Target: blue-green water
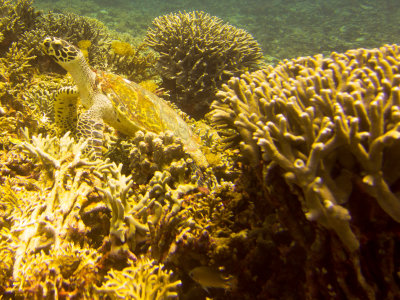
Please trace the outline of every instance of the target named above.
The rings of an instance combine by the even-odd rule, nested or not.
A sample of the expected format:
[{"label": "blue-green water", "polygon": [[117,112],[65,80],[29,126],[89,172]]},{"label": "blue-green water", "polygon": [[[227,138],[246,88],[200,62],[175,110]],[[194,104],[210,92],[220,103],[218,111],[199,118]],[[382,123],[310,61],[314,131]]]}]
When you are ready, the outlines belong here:
[{"label": "blue-green water", "polygon": [[314,1],[274,0],[242,1],[234,0],[214,1],[208,0],[142,1],[125,0],[107,1],[90,1],[68,0],[51,1],[41,0],[34,3],[37,8],[56,11],[66,11],[97,18],[113,29],[139,37],[143,36],[154,18],[161,15],[182,10],[202,10],[219,17],[237,27],[245,29],[254,35],[260,44],[266,56],[281,59],[320,53],[328,53],[332,51],[342,52],[349,49],[363,47],[369,48],[381,46],[386,43],[397,43],[400,39],[400,2],[395,0],[379,1],[352,0]]}]

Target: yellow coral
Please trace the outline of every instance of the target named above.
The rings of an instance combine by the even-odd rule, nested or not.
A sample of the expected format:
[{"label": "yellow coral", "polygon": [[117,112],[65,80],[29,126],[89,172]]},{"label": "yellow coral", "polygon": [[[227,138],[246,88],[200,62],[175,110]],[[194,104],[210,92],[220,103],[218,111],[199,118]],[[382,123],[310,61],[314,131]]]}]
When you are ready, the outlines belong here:
[{"label": "yellow coral", "polygon": [[157,83],[153,80],[144,80],[139,83],[140,85],[141,86],[147,90],[154,93],[159,87]]},{"label": "yellow coral", "polygon": [[111,42],[111,47],[115,54],[117,54],[123,56],[129,56],[133,55],[135,51],[134,50],[132,46],[129,43],[116,40],[115,40]]},{"label": "yellow coral", "polygon": [[91,41],[89,40],[83,40],[79,41],[77,45],[78,45],[78,47],[82,50],[87,50],[91,45]]},{"label": "yellow coral", "polygon": [[121,271],[115,270],[110,270],[106,276],[106,280],[100,288],[95,287],[97,291],[100,295],[107,295],[114,299],[136,299],[140,300],[151,299],[157,300],[175,298],[178,296],[177,289],[181,284],[181,280],[175,280],[173,277],[172,271],[165,270],[164,264],[142,257],[132,265],[127,267]]},{"label": "yellow coral", "polygon": [[159,54],[157,67],[163,80],[163,87],[171,93],[170,99],[183,111],[196,119],[202,118],[209,110],[209,106],[215,95],[216,89],[232,76],[236,76],[245,71],[257,69],[261,63],[262,53],[260,46],[250,33],[223,22],[220,18],[208,14],[202,11],[194,11],[189,13],[183,12],[173,13],[161,16],[153,20],[153,28],[149,28],[144,42]]},{"label": "yellow coral", "polygon": [[[397,170],[398,153],[397,148],[400,142],[400,102],[399,75],[400,48],[396,45],[387,45],[378,49],[362,49],[350,50],[343,54],[333,53],[327,59],[320,55],[284,61],[277,66],[254,72],[242,74],[240,78],[233,77],[217,94],[218,100],[214,102],[212,115],[214,120],[221,128],[234,129],[238,136],[228,134],[227,141],[231,142],[240,141],[241,151],[256,162],[261,158],[266,161],[274,161],[286,172],[284,176],[287,182],[299,186],[304,192],[304,200],[303,204],[307,219],[317,221],[327,228],[334,229],[348,250],[353,252],[359,249],[359,243],[350,227],[350,214],[342,204],[348,201],[353,187],[342,182],[348,182],[349,173],[353,172],[361,178],[365,189],[377,202],[382,209],[396,221],[400,223],[400,209],[399,198],[391,189],[391,184],[400,178],[400,174]],[[334,156],[338,151],[342,151],[340,156]],[[338,174],[337,167],[341,170]]]},{"label": "yellow coral", "polygon": [[81,50],[81,51],[86,59],[87,57],[88,59],[88,49],[91,45],[91,41],[89,40],[82,40],[78,42],[78,46]]}]

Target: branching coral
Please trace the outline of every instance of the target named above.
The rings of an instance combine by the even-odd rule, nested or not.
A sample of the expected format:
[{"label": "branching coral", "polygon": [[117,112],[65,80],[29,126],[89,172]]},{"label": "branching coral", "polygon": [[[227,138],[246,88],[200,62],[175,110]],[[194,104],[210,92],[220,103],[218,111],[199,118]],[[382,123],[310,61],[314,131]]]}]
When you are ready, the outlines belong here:
[{"label": "branching coral", "polygon": [[[184,150],[181,140],[175,137],[172,132],[168,131],[157,135],[151,132],[143,133],[142,131],[138,131],[133,139],[122,143],[118,142],[112,141],[110,147],[110,151],[107,155],[113,160],[124,164],[124,172],[132,174],[134,181],[139,184],[147,183],[152,177],[156,171],[168,170],[176,182],[196,182],[199,178],[198,169],[196,164]],[[208,182],[212,182],[213,178],[211,175]]]},{"label": "branching coral", "polygon": [[110,45],[111,48],[106,58],[106,62],[103,66],[112,72],[115,72],[124,75],[128,79],[135,82],[140,82],[146,80],[154,79],[157,75],[156,71],[154,67],[156,62],[156,57],[153,52],[147,51],[147,46],[143,43],[135,47],[128,43],[116,40],[113,40]]},{"label": "branching coral", "polygon": [[[394,194],[390,191],[389,184],[394,182],[399,178],[399,174],[388,174],[384,168],[384,150],[390,155],[391,147],[399,138],[398,130],[399,90],[396,86],[400,77],[397,73],[398,51],[397,46],[385,46],[380,49],[370,50],[359,49],[342,54],[332,54],[330,58],[325,59],[321,56],[288,61],[276,67],[231,79],[228,86],[218,94],[221,100],[214,105],[214,119],[225,127],[234,127],[243,139],[242,146],[257,157],[258,148],[256,142],[261,148],[264,160],[277,162],[286,172],[285,177],[288,182],[295,183],[303,189],[308,218],[320,220],[328,227],[338,228],[339,224],[329,224],[333,215],[347,223],[349,219],[346,209],[339,205],[347,200],[350,190],[342,190],[340,183],[347,176],[345,172],[336,176],[332,174],[337,166],[335,162],[342,164],[348,171],[352,171],[354,162],[360,164],[363,181],[371,195],[375,197],[382,208],[396,221],[400,221],[400,205]],[[345,243],[354,251],[358,246],[353,237]],[[353,154],[345,161],[346,157],[337,157],[334,153],[339,151]],[[341,237],[346,240],[344,232]]]},{"label": "branching coral", "polygon": [[[111,228],[110,232],[112,252],[116,254],[120,251],[137,251],[141,248],[137,246],[151,243],[150,229],[152,232],[152,236],[159,234],[160,220],[171,219],[180,210],[182,201],[182,196],[198,188],[196,184],[191,183],[191,178],[188,174],[189,168],[184,160],[170,163],[169,170],[159,171],[153,169],[151,177],[140,182],[147,184],[143,188],[135,191],[130,190],[135,181],[130,179],[137,177],[132,175],[126,176],[121,174],[122,168],[122,164],[117,167],[113,164],[108,164],[99,167],[102,172],[97,175],[106,183],[106,188],[98,188],[104,196],[107,204],[112,212]],[[136,157],[133,159],[137,162],[143,159]]]},{"label": "branching coral", "polygon": [[[232,78],[217,95],[219,99],[213,105],[213,119],[223,129],[233,129],[226,139],[233,143],[240,141],[241,152],[256,164],[259,159],[279,165],[282,169],[284,178],[289,185],[299,187],[303,193],[300,197],[303,209],[308,220],[316,221],[324,227],[334,230],[347,250],[351,253],[358,252],[360,245],[359,241],[351,228],[351,215],[348,210],[355,198],[350,196],[355,188],[353,182],[362,187],[394,221],[400,222],[400,204],[395,187],[400,177],[396,155],[399,144],[399,129],[400,91],[398,87],[400,76],[399,64],[400,58],[398,45],[388,45],[378,49],[368,50],[364,49],[350,50],[343,54],[332,53],[330,57],[325,58],[320,55],[284,61],[274,68],[270,67],[264,70],[244,74],[239,78]],[[359,277],[359,283],[371,296],[371,288]],[[363,214],[355,209],[354,214]]]},{"label": "branching coral", "polygon": [[15,280],[14,287],[17,296],[22,296],[25,298],[64,298],[69,294],[78,296],[83,299],[90,299],[94,291],[93,285],[96,281],[97,274],[98,270],[97,265],[101,256],[94,249],[81,249],[72,244],[68,244],[63,248],[51,249],[48,254],[42,252],[35,254],[29,254],[24,257],[24,263],[19,276]]},{"label": "branching coral", "polygon": [[152,48],[160,54],[158,61],[164,87],[170,91],[172,99],[182,110],[194,117],[199,117],[208,111],[209,105],[213,98],[216,90],[221,84],[232,76],[238,75],[248,69],[254,69],[258,65],[262,55],[259,45],[248,32],[225,23],[220,19],[200,11],[196,11],[188,13],[173,13],[156,18],[153,22],[153,28],[149,28],[145,41]]},{"label": "branching coral", "polygon": [[[72,251],[67,244],[71,239],[70,228],[82,228],[79,216],[79,211],[82,201],[90,190],[86,182],[82,182],[88,162],[80,159],[83,143],[74,145],[73,140],[65,136],[60,140],[33,136],[32,141],[26,129],[23,134],[26,141],[16,143],[40,160],[47,170],[39,175],[34,172],[20,173],[24,178],[14,177],[2,185],[0,205],[3,225],[7,226],[9,234],[1,234],[0,243],[7,242],[7,247],[0,247],[0,256],[9,255],[6,266],[1,265],[1,273],[7,272],[12,275],[13,285],[6,285],[8,292],[12,292],[16,295],[27,297],[43,297],[56,295],[61,291],[60,284],[69,292],[84,295],[86,284],[90,285],[89,281],[83,282],[79,280],[90,278],[82,273],[89,271],[86,266],[74,263],[72,273],[79,269],[80,271],[71,277],[64,274],[67,268],[60,270],[63,265],[68,265],[73,261],[81,261],[90,249],[80,250],[79,247]],[[39,181],[26,177],[28,175],[37,179],[41,177]],[[17,155],[10,151],[9,157]],[[92,269],[92,276],[96,271]],[[62,277],[69,278],[64,281]],[[66,258],[67,252],[70,257]]]},{"label": "branching coral", "polygon": [[[28,131],[24,131],[25,142],[20,145],[37,157],[46,166],[48,178],[44,177],[44,182],[50,179],[53,183],[51,191],[47,193],[42,192],[41,201],[34,206],[30,211],[28,216],[15,219],[14,230],[22,232],[19,238],[21,242],[15,254],[15,263],[13,272],[15,279],[19,274],[23,258],[26,253],[33,253],[52,247],[59,249],[67,237],[68,227],[77,225],[79,209],[85,197],[89,192],[90,188],[86,182],[82,181],[85,173],[84,168],[77,170],[74,169],[78,166],[90,166],[92,163],[81,158],[83,148],[85,147],[85,143],[74,144],[72,139],[66,135],[60,139],[59,144],[54,143],[55,138],[32,137],[32,143],[29,143],[30,139]],[[75,175],[70,173],[75,170]]]},{"label": "branching coral", "polygon": [[0,82],[1,88],[6,90],[8,95],[14,95],[20,91],[26,84],[31,78],[33,71],[31,64],[31,62],[35,57],[30,55],[30,51],[26,51],[18,47],[16,43],[13,43],[8,51],[5,56],[0,58]]},{"label": "branching coral", "polygon": [[157,300],[175,298],[178,296],[177,289],[181,284],[181,280],[174,280],[172,272],[165,270],[163,264],[158,264],[153,260],[145,258],[141,258],[132,265],[125,268],[121,271],[111,270],[106,276],[106,282],[99,288],[97,288],[97,292],[102,295],[107,295],[113,299],[127,299],[143,300],[152,299]]},{"label": "branching coral", "polygon": [[[176,190],[168,189],[167,182],[172,182],[167,175],[155,176],[151,184],[154,188],[144,197],[138,198],[133,194],[131,176],[121,175],[122,164],[118,167],[106,161],[89,161],[90,153],[83,153],[86,142],[82,141],[76,143],[66,134],[61,139],[38,136],[30,137],[29,132],[24,129],[23,134],[26,141],[20,143],[20,147],[37,158],[48,172],[41,175],[41,184],[36,185],[34,192],[19,190],[18,195],[9,183],[1,189],[1,219],[10,229],[2,229],[0,237],[0,257],[11,254],[0,266],[0,279],[4,288],[18,296],[31,297],[62,297],[73,294],[88,299],[93,297],[93,284],[102,278],[98,275],[99,260],[102,254],[89,247],[87,238],[88,230],[81,218],[81,208],[85,207],[90,193],[94,191],[93,185],[104,195],[104,199],[111,211],[110,230],[111,250],[110,255],[115,258],[114,254],[124,261],[129,261],[135,257],[128,251],[135,250],[137,243],[148,240],[148,221],[156,225],[162,214],[160,208],[165,204],[161,201],[169,202],[164,211],[179,209],[180,202],[179,197],[190,190],[184,185],[180,185]],[[176,288],[181,281],[171,280],[171,272],[164,271],[162,266],[143,258],[142,263],[123,270],[121,276],[137,273],[142,281],[138,293],[144,293],[143,297],[151,296],[161,299],[177,296]],[[111,271],[104,287],[119,285],[118,295],[130,296],[133,291],[122,290],[124,284],[118,281],[120,271]],[[12,287],[6,275],[14,277]],[[165,190],[165,197],[161,195],[160,187]]]},{"label": "branching coral", "polygon": [[11,45],[11,43],[16,42],[21,34],[26,31],[33,27],[39,15],[32,6],[32,0],[20,0],[16,1],[6,0],[0,0],[0,31],[2,34],[2,38],[0,42],[0,50],[3,51]]},{"label": "branching coral", "polygon": [[[126,243],[127,239],[130,239],[130,236],[126,237],[128,230],[133,230],[135,233],[137,228],[131,229],[129,225],[135,226],[135,224],[129,224],[126,220],[126,216],[125,211],[128,207],[127,198],[127,194],[133,183],[130,176],[121,175],[122,165],[121,163],[118,167],[114,164],[106,164],[108,163],[99,166],[98,170],[96,170],[97,174],[106,184],[107,188],[103,188],[97,187],[97,189],[103,193],[105,202],[110,209],[112,213],[110,228],[111,249],[112,255],[121,255],[120,250],[124,251],[126,254],[129,250],[129,247],[125,247],[129,244]],[[128,243],[132,241],[128,241]]]},{"label": "branching coral", "polygon": [[[89,60],[94,64],[100,64],[104,58],[104,54],[106,51],[106,44],[110,43],[111,39],[110,33],[104,24],[97,20],[92,18],[71,14],[60,14],[50,13],[43,16],[40,20],[40,22],[37,27],[45,31],[48,36],[55,36],[66,40],[76,45],[83,40],[88,40],[91,42],[91,46],[89,50]],[[38,45],[40,44],[38,40]]]}]

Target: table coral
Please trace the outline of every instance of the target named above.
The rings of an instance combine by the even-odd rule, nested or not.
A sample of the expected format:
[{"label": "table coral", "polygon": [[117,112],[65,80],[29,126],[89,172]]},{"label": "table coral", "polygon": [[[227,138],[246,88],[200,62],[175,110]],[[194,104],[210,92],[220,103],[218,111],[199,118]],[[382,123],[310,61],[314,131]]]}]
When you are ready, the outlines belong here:
[{"label": "table coral", "polygon": [[225,23],[219,18],[200,11],[173,13],[156,18],[153,22],[153,27],[148,30],[145,42],[161,55],[158,60],[164,87],[171,92],[172,101],[176,103],[178,107],[193,117],[199,118],[207,112],[216,90],[221,84],[231,76],[238,75],[245,70],[257,68],[262,56],[261,50],[258,44],[250,34],[244,30]]}]

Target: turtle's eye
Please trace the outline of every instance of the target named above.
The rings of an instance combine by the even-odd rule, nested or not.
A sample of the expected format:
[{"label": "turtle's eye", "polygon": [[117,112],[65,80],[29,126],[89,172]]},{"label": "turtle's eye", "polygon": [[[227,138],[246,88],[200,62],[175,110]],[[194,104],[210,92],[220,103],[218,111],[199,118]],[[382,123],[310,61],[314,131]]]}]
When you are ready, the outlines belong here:
[{"label": "turtle's eye", "polygon": [[50,47],[50,43],[51,42],[47,41],[45,43],[44,41],[44,46],[48,48]]}]

